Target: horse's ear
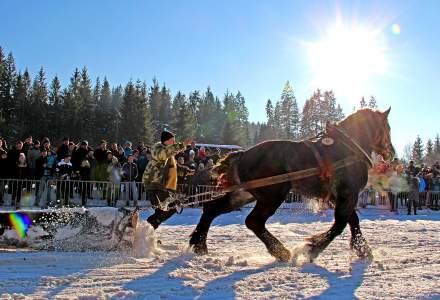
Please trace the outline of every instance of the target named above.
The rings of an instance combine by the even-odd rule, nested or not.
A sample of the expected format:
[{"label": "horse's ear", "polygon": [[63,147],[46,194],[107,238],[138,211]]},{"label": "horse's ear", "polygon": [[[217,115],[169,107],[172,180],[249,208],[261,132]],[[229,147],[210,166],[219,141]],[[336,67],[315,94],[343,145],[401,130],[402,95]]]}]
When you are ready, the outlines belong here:
[{"label": "horse's ear", "polygon": [[391,107],[388,107],[390,108],[383,113],[385,117],[388,117],[389,113],[390,113]]}]

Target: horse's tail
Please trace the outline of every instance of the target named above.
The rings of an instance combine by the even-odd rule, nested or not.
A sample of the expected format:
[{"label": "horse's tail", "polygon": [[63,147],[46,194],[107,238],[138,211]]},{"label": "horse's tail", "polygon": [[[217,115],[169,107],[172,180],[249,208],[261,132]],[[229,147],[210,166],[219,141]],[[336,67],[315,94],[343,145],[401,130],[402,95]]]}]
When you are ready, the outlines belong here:
[{"label": "horse's tail", "polygon": [[236,184],[238,179],[237,176],[237,166],[239,161],[244,153],[241,149],[240,151],[230,152],[226,157],[222,159],[214,166],[213,170],[213,174],[215,174],[217,178],[217,184],[224,186],[228,186],[232,184]]}]

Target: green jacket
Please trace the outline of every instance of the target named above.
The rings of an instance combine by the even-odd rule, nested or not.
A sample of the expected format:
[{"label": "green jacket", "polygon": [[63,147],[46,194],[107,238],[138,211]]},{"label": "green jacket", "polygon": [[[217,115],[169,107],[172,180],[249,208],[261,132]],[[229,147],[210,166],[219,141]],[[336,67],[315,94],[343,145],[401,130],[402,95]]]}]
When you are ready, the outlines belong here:
[{"label": "green jacket", "polygon": [[152,157],[147,166],[142,179],[143,183],[145,184],[147,189],[168,189],[175,190],[175,184],[169,181],[172,181],[177,177],[177,165],[174,156],[185,149],[185,147],[182,143],[178,143],[171,145],[166,146],[160,142],[154,144],[151,150]]}]

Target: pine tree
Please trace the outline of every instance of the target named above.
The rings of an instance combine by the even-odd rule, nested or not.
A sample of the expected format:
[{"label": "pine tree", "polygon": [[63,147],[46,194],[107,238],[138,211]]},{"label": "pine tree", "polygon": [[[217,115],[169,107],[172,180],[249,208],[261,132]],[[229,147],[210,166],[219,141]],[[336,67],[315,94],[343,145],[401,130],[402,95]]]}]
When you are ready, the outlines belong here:
[{"label": "pine tree", "polygon": [[86,138],[91,139],[92,143],[96,143],[98,141],[94,140],[93,134],[95,130],[94,127],[94,122],[96,105],[91,86],[92,84],[87,71],[87,67],[84,67],[81,72],[81,78],[79,88],[79,104],[80,106],[79,111],[80,117],[78,121],[77,125],[80,130],[79,136],[77,138],[85,139]]},{"label": "pine tree", "polygon": [[274,108],[270,99],[268,99],[266,104],[265,111],[266,109],[267,126],[273,126],[274,122]]},{"label": "pine tree", "polygon": [[112,89],[111,97],[112,99],[112,114],[114,117],[114,125],[115,127],[114,138],[117,142],[121,140],[120,131],[121,123],[122,121],[121,108],[123,100],[123,89],[121,85],[116,86],[118,87]]},{"label": "pine tree", "polygon": [[27,115],[29,111],[28,96],[28,92],[23,75],[19,73],[17,77],[16,83],[14,89],[13,97],[14,101],[14,106],[13,110],[14,114],[11,119],[10,123],[8,125],[10,138],[17,140],[21,138],[28,128]]},{"label": "pine tree", "polygon": [[134,141],[139,140],[146,141],[150,143],[153,142],[151,116],[147,103],[147,95],[146,84],[138,80],[135,85],[130,81],[126,86],[124,91],[123,102],[121,106],[121,123],[120,134],[123,139]]},{"label": "pine tree", "polygon": [[[32,88],[31,77],[29,73],[27,68],[26,68],[22,78],[26,95],[26,105],[30,105],[31,101],[32,93]],[[29,112],[26,112],[26,110],[24,115],[25,117],[25,124],[23,130],[23,132],[27,131],[29,127],[33,126],[33,124],[31,124],[28,118],[29,118]]]},{"label": "pine tree", "polygon": [[371,96],[369,100],[368,107],[372,109],[377,109],[377,104],[376,100],[374,96]]},{"label": "pine tree", "polygon": [[224,95],[223,101],[223,105],[225,117],[225,122],[223,127],[222,138],[223,143],[228,144],[242,144],[243,138],[241,130],[242,130],[238,114],[239,114],[238,107],[235,96],[228,91]]},{"label": "pine tree", "polygon": [[141,126],[136,122],[137,116],[141,113],[136,106],[136,90],[134,85],[132,81],[127,83],[127,84],[124,90],[123,101],[121,107],[121,126],[119,130],[121,137],[126,140],[130,140],[134,141],[135,138],[134,131],[135,126]]},{"label": "pine tree", "polygon": [[421,163],[423,159],[423,144],[421,139],[419,135],[418,135],[413,145],[412,150],[412,160],[413,160],[417,163]]},{"label": "pine tree", "polygon": [[249,134],[250,142],[249,140],[250,145],[254,145],[259,142],[259,137],[262,124],[258,123],[260,122],[255,123],[253,122],[249,122],[248,125],[249,130]]},{"label": "pine tree", "polygon": [[122,104],[123,98],[123,89],[121,85],[119,85],[115,88],[113,88],[111,93],[112,99],[111,103],[113,108],[119,111]]},{"label": "pine tree", "polygon": [[195,135],[195,117],[190,106],[189,102],[187,102],[185,95],[179,91],[178,92],[173,101],[171,113],[171,127],[173,131],[177,136],[181,140],[188,139],[192,139]]},{"label": "pine tree", "polygon": [[171,128],[170,127],[171,105],[171,95],[170,90],[166,88],[165,84],[164,84],[161,89],[160,95],[161,97],[158,118],[159,116],[159,121],[160,131]]},{"label": "pine tree", "polygon": [[343,112],[342,107],[341,108],[340,104],[337,105],[336,114],[336,121],[340,121],[345,118],[345,116]]},{"label": "pine tree", "polygon": [[217,143],[222,140],[222,130],[225,121],[225,117],[220,100],[214,96],[209,86],[206,91],[201,100],[197,114],[198,131],[196,135],[198,140],[205,143]]},{"label": "pine tree", "polygon": [[62,117],[63,123],[62,128],[63,136],[74,138],[79,138],[81,135],[81,130],[77,126],[79,121],[80,95],[79,91],[80,89],[81,75],[78,69],[75,69],[74,73],[70,79],[70,83],[68,87],[63,91],[62,98],[63,98]]},{"label": "pine tree", "polygon": [[33,83],[31,94],[30,108],[29,120],[31,125],[38,124],[38,127],[32,126],[28,129],[28,133],[33,135],[37,135],[43,132],[46,133],[48,130],[49,125],[46,117],[48,110],[48,94],[45,74],[43,68],[41,68],[35,79]]},{"label": "pine tree", "polygon": [[155,142],[154,135],[153,119],[151,114],[151,110],[149,106],[147,87],[146,83],[138,80],[136,86],[137,98],[137,102],[143,113],[140,117],[140,124],[142,124],[141,133],[140,131],[139,139],[147,143],[151,144]]},{"label": "pine tree", "polygon": [[426,145],[426,155],[428,156],[432,154],[433,152],[433,143],[431,139],[429,138]]},{"label": "pine tree", "polygon": [[437,134],[434,141],[433,151],[435,155],[440,155],[440,138],[439,134]]},{"label": "pine tree", "polygon": [[266,103],[266,108],[265,106],[267,122],[261,124],[257,124],[258,131],[258,135],[254,139],[254,144],[263,141],[268,140],[272,140],[277,138],[277,136],[275,124],[276,123],[275,118],[275,109],[270,99],[268,99]]},{"label": "pine tree", "polygon": [[202,101],[202,97],[201,96],[200,91],[196,90],[192,92],[191,92],[189,96],[189,108],[190,108],[193,119],[194,125],[194,132],[192,138],[198,137],[197,136],[197,134],[200,130],[200,125],[198,117],[199,113],[199,109]]},{"label": "pine tree", "polygon": [[360,105],[359,103],[360,109],[366,108],[364,107],[367,107],[367,104],[363,96],[360,101]]},{"label": "pine tree", "polygon": [[109,139],[109,141],[115,141],[117,137],[114,129],[117,127],[116,120],[117,122],[115,110],[112,105],[112,95],[110,85],[107,79],[104,76],[104,81],[101,87],[98,79],[94,91],[95,98],[97,103],[95,114],[95,124],[96,140],[98,141],[102,139]]},{"label": "pine tree", "polygon": [[432,140],[429,138],[426,145],[426,151],[425,162],[427,162],[429,164],[433,162],[434,158],[434,152],[433,145],[434,147]]},{"label": "pine tree", "polygon": [[[11,52],[6,59],[2,58],[1,57],[0,87],[0,121],[6,125],[11,124],[12,118],[14,116],[13,89],[16,83],[17,76],[16,71],[15,61]],[[4,137],[9,138],[8,133]]]},{"label": "pine tree", "polygon": [[160,136],[161,130],[163,129],[161,123],[160,117],[161,97],[160,87],[156,78],[153,78],[153,83],[151,87],[150,85],[150,89],[148,97],[152,116],[153,120],[153,124],[155,132],[155,137],[157,140]]},{"label": "pine tree", "polygon": [[61,130],[63,121],[62,120],[62,112],[63,108],[61,84],[56,74],[51,83],[49,91],[48,102],[49,103],[48,110],[48,123],[49,123],[47,135],[56,141],[61,140],[63,133]]},{"label": "pine tree", "polygon": [[237,116],[240,126],[240,139],[238,144],[241,145],[249,145],[250,143],[249,126],[249,112],[246,106],[245,99],[243,95],[242,95],[240,91],[239,90],[235,96],[235,100],[237,107]]},{"label": "pine tree", "polygon": [[273,124],[274,134],[274,138],[279,139],[279,138],[283,138],[282,126],[281,117],[282,119],[281,105],[279,101],[277,101],[275,105],[274,112],[274,120]]},{"label": "pine tree", "polygon": [[0,135],[7,136],[7,131],[8,129],[6,125],[5,115],[6,113],[4,112],[5,106],[4,97],[2,92],[2,88],[4,84],[3,79],[4,81],[5,63],[5,57],[3,51],[3,49],[0,45]]},{"label": "pine tree", "polygon": [[280,101],[281,125],[282,134],[281,137],[285,139],[295,139],[299,137],[299,116],[297,103],[294,95],[292,86],[290,84],[288,80],[283,88],[283,89]]},{"label": "pine tree", "polygon": [[301,124],[301,132],[300,130],[301,138],[304,139],[308,138],[314,135],[313,134],[311,123],[312,115],[313,113],[311,107],[311,99],[307,99],[303,107],[302,113]]},{"label": "pine tree", "polygon": [[344,115],[341,106],[336,101],[333,91],[326,91],[323,93],[318,89],[313,94],[304,104],[301,122],[301,134],[302,138],[309,138],[316,135],[325,130],[327,122],[335,123],[343,119]]}]

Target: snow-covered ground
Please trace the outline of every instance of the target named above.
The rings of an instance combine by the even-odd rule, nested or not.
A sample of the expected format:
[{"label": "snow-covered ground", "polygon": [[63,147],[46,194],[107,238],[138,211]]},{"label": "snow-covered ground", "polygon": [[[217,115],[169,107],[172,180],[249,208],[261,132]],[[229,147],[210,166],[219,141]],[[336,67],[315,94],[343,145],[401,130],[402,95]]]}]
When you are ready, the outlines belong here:
[{"label": "snow-covered ground", "polygon": [[[148,239],[143,242],[147,249],[145,258],[135,258],[140,253],[133,254],[98,252],[39,252],[0,248],[0,299],[213,299],[354,299],[385,299],[408,298],[440,299],[440,212],[420,211],[418,216],[395,215],[385,210],[372,208],[360,210],[361,226],[374,254],[373,261],[360,260],[351,253],[348,247],[349,230],[339,237],[312,263],[297,264],[276,262],[267,252],[262,243],[243,225],[248,210],[239,211],[219,217],[212,227],[208,239],[209,255],[200,257],[191,253],[187,248],[188,237],[200,217],[200,209],[189,209],[171,219],[156,232],[163,245],[155,246],[148,227],[144,227]],[[302,242],[305,237],[328,228],[332,219],[332,211],[314,215],[307,210],[295,210],[281,209],[270,220],[269,229],[291,249]]]}]

